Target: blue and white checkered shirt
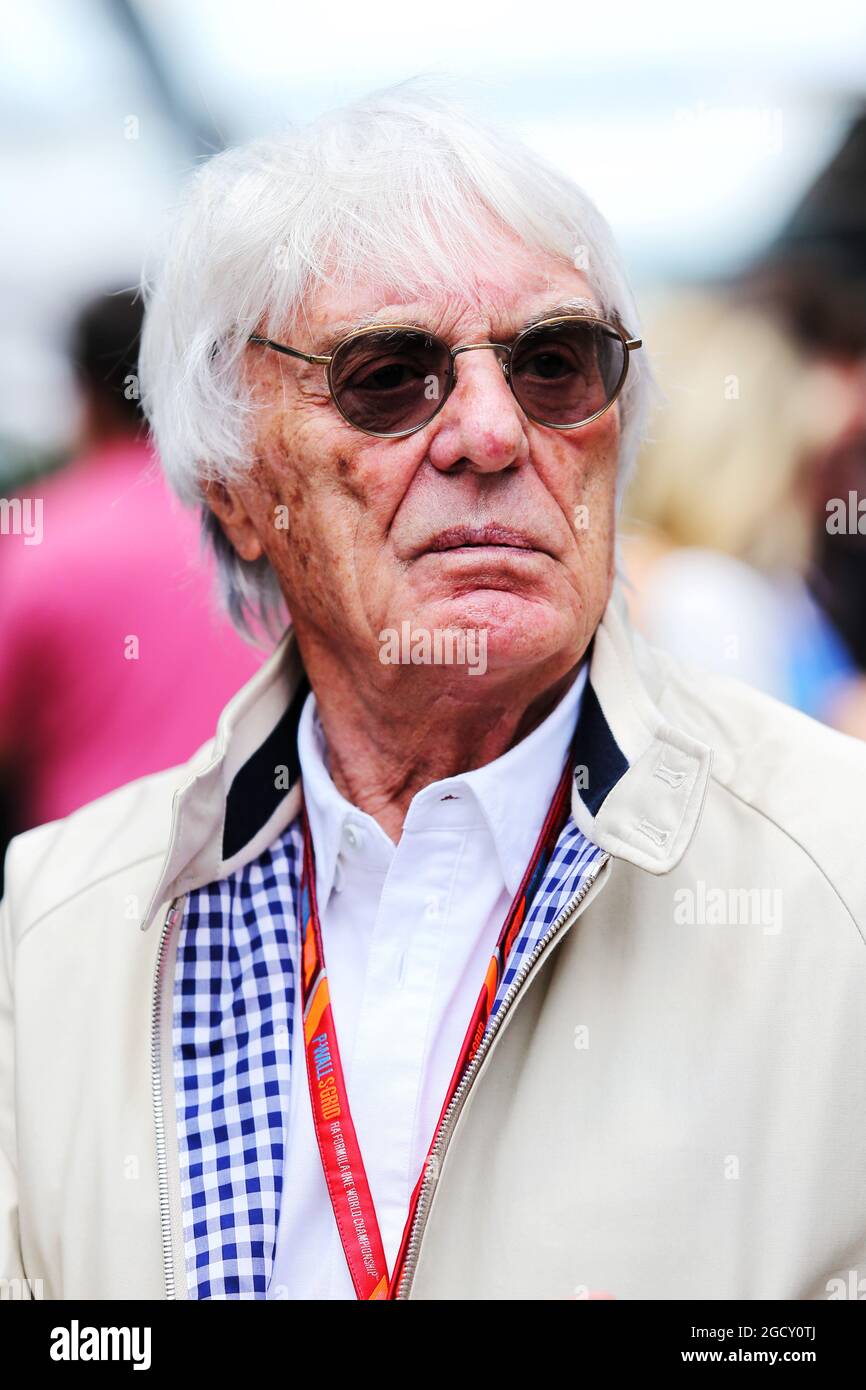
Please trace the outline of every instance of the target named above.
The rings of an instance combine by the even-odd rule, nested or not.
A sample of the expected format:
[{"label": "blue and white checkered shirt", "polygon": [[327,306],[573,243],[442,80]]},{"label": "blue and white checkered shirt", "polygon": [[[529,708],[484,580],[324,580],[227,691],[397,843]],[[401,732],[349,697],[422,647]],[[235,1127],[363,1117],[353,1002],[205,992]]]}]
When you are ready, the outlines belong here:
[{"label": "blue and white checkered shirt", "polygon": [[[283,1181],[286,1167],[292,1080],[306,1087],[302,1040],[292,1037],[297,1024],[300,957],[297,913],[302,859],[302,833],[296,819],[268,849],[230,876],[189,893],[178,935],[173,1022],[173,1044],[178,1140],[188,1292],[190,1298],[266,1298],[274,1266]],[[602,853],[568,820],[501,978],[491,1021],[526,958],[579,889]]]},{"label": "blue and white checkered shirt", "polygon": [[[298,931],[295,913],[302,858],[301,826],[295,821],[267,851],[231,877],[191,893],[187,899],[177,952],[173,1037],[184,1232],[189,1297],[265,1299],[272,1267],[277,1228],[293,1060],[299,1057],[298,1083],[306,1084],[302,1050],[291,1037],[295,992],[299,987]],[[568,820],[522,931],[514,946],[501,981],[492,1017],[524,960],[579,889],[602,852]]]}]

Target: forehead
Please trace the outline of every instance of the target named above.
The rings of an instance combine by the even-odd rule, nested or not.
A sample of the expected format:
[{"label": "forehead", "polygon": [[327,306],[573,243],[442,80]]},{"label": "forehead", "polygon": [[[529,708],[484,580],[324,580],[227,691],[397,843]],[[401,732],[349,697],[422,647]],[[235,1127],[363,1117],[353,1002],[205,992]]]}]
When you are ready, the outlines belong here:
[{"label": "forehead", "polygon": [[450,282],[425,283],[422,275],[420,285],[396,286],[380,275],[343,287],[332,285],[322,288],[306,303],[299,322],[321,347],[370,322],[413,323],[443,334],[449,330],[495,332],[517,331],[527,320],[574,300],[586,312],[599,312],[599,301],[585,273],[561,258],[526,247],[523,243],[503,241],[491,255],[462,267]]}]

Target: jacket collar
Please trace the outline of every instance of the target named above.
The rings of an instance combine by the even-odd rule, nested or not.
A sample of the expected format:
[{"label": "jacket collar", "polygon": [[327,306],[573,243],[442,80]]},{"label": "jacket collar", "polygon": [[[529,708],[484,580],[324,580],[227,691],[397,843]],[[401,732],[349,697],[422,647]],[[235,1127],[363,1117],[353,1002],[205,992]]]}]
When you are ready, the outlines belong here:
[{"label": "jacket collar", "polygon": [[[589,673],[575,735],[576,769],[572,801],[573,819],[586,837],[607,852],[654,874],[666,873],[680,861],[696,831],[705,797],[712,755],[708,747],[665,721],[648,690],[659,683],[659,669],[650,650],[638,643],[628,626],[621,594],[616,590],[593,639]],[[300,813],[297,725],[309,687],[292,633],[288,633],[262,668],[225,707],[214,739],[188,765],[189,776],[174,795],[169,842],[162,869],[141,926],[147,930],[162,903],[233,873],[265,850]]]},{"label": "jacket collar", "polygon": [[576,770],[572,801],[573,819],[586,837],[605,851],[654,874],[664,874],[678,865],[697,830],[707,789],[713,750],[667,721],[656,703],[665,677],[657,655],[629,629],[622,593],[616,589],[593,639],[590,673],[575,738]]}]

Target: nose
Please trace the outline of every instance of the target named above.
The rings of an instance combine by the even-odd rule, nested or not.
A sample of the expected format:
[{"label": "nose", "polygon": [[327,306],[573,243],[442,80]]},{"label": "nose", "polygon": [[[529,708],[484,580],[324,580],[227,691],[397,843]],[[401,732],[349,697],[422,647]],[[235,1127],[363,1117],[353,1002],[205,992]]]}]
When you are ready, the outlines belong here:
[{"label": "nose", "polygon": [[500,354],[492,348],[473,348],[457,354],[455,362],[456,381],[450,397],[435,422],[435,431],[429,446],[428,455],[433,466],[444,472],[468,469],[481,473],[502,471],[525,463],[530,455],[525,418],[507,383]]}]

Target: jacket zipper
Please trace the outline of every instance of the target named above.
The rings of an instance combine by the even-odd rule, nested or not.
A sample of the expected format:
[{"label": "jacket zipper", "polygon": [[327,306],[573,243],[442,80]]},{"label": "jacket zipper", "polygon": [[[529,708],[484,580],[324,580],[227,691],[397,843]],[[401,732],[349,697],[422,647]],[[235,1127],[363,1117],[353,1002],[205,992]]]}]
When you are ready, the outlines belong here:
[{"label": "jacket zipper", "polygon": [[152,1097],[156,1142],[157,1169],[165,1295],[167,1301],[176,1299],[169,1185],[160,1050],[160,1035],[162,1015],[162,974],[168,937],[179,916],[175,899],[170,905],[161,930],[154,979],[151,1021],[151,1069]]},{"label": "jacket zipper", "polygon": [[431,1147],[411,1229],[404,1266],[396,1294],[398,1300],[407,1300],[419,1256],[420,1246],[429,1213],[429,1202],[433,1175],[438,1173],[440,1160],[448,1145],[456,1119],[487,1052],[528,975],[550,943],[587,895],[610,856],[607,852],[595,863],[594,870],[552,924],[522,965],[492,1020],[476,1053],[466,1070],[443,1116]]}]

